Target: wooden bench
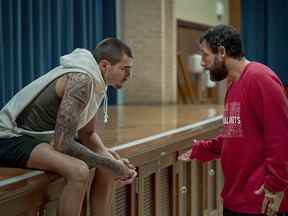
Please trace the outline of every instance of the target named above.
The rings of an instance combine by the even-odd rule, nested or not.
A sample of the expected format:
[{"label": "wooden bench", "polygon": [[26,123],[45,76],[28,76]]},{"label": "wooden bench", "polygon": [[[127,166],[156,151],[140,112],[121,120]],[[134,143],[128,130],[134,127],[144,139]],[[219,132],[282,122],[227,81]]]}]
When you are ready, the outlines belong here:
[{"label": "wooden bench", "polygon": [[[171,216],[189,215],[198,216],[208,214],[219,207],[217,196],[221,188],[222,182],[221,172],[218,171],[220,165],[213,161],[204,165],[198,162],[184,163],[177,161],[177,156],[191,147],[191,141],[195,138],[203,139],[214,136],[222,130],[222,106],[189,106],[138,106],[110,107],[109,112],[112,120],[107,125],[101,124],[102,120],[99,116],[99,133],[106,145],[117,151],[120,155],[129,159],[138,169],[138,177],[132,185],[116,188],[113,200],[113,216],[135,215],[140,216],[144,215]],[[0,168],[0,215],[6,216],[23,215],[45,215],[52,216],[56,215],[58,200],[65,182],[64,179],[55,174],[32,170]]]}]

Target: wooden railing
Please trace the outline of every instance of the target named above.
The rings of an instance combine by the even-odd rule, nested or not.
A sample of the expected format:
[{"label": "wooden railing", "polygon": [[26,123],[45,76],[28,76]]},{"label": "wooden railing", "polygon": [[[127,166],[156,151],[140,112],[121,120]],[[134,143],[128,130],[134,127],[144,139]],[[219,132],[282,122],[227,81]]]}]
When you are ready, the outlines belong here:
[{"label": "wooden railing", "polygon": [[[219,199],[219,194],[222,184],[222,176],[218,162],[215,161],[204,164],[196,161],[185,163],[177,161],[177,156],[189,149],[193,139],[201,139],[213,137],[222,130],[222,116],[216,116],[211,118],[175,129],[163,132],[140,139],[133,140],[124,144],[113,147],[120,155],[129,159],[137,168],[139,174],[135,182],[130,185],[116,188],[113,199],[113,216],[179,216],[188,216],[217,215],[218,210],[221,206]],[[58,200],[64,184],[64,180],[55,174],[29,170],[17,169],[0,168],[0,175],[2,180],[0,180],[0,216],[12,216],[16,215],[27,216],[56,216],[56,211],[58,204]]]}]

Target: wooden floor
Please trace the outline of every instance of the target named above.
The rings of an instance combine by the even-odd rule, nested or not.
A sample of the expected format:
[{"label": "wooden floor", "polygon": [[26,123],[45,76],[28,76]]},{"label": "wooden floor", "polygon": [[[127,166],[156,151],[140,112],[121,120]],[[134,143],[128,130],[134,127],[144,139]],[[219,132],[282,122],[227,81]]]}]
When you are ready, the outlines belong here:
[{"label": "wooden floor", "polygon": [[103,116],[102,111],[98,112],[98,123],[99,133],[105,144],[109,147],[115,147],[138,139],[145,138],[165,132],[173,130],[218,116],[223,114],[223,106],[221,105],[169,105],[163,106],[152,105],[148,106],[114,106],[109,107],[109,120],[106,126],[103,122]]}]

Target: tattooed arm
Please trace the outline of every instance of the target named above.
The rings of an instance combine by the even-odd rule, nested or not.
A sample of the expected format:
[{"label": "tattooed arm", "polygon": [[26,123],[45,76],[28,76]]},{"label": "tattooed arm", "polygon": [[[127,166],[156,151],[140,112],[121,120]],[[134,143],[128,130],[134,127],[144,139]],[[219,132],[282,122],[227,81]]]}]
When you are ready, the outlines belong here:
[{"label": "tattooed arm", "polygon": [[133,182],[137,175],[136,168],[129,160],[125,158],[121,158],[119,154],[111,149],[107,148],[102,141],[101,137],[97,134],[96,125],[96,115],[91,119],[89,123],[79,130],[78,135],[79,133],[79,138],[81,143],[86,146],[94,152],[99,153],[113,159],[120,160],[129,168],[131,175],[123,178],[118,178],[118,182],[119,186],[124,186],[122,185],[130,184]]},{"label": "tattooed arm", "polygon": [[78,73],[67,74],[64,93],[58,112],[55,129],[55,135],[54,139],[55,143],[55,149],[60,151],[64,153],[82,160],[86,162],[89,167],[95,167],[107,169],[111,171],[114,176],[129,176],[130,172],[128,168],[120,161],[114,160],[104,155],[96,153],[92,151],[74,139],[77,132],[77,128],[80,118],[80,113],[83,111],[89,100],[90,93],[92,86],[92,81],[86,74]]}]

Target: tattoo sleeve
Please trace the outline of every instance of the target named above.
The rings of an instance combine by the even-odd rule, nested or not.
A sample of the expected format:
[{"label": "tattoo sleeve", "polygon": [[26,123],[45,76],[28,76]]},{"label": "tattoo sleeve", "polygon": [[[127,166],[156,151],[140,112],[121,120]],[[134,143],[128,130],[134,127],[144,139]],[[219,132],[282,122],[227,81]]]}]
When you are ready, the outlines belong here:
[{"label": "tattoo sleeve", "polygon": [[114,160],[104,155],[96,153],[92,151],[85,146],[75,140],[75,136],[80,117],[80,113],[83,111],[89,100],[90,93],[92,86],[92,81],[86,74],[78,73],[73,73],[67,75],[65,86],[65,91],[58,111],[55,129],[55,149],[60,151],[64,153],[82,160],[86,162],[89,167],[95,167],[107,169],[111,170],[113,174],[118,176],[123,175],[121,166]]}]

